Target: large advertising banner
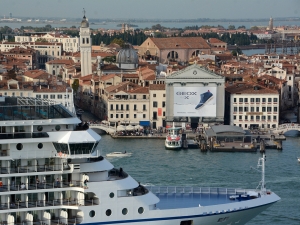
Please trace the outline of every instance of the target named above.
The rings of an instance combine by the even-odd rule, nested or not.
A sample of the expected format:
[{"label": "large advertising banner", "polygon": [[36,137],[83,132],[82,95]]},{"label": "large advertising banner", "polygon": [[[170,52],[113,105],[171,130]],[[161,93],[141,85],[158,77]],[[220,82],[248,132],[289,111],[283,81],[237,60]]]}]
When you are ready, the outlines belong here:
[{"label": "large advertising banner", "polygon": [[198,117],[216,117],[216,97],[217,87],[174,87],[174,116]]}]

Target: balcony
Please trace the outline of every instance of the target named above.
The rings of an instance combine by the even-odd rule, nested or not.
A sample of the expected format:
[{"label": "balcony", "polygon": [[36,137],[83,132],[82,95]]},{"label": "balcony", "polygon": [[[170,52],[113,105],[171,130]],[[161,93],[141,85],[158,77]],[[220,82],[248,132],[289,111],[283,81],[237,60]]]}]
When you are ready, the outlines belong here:
[{"label": "balcony", "polygon": [[45,165],[27,166],[18,166],[13,168],[9,167],[1,167],[0,170],[0,174],[9,174],[24,173],[39,172],[62,171],[66,171],[71,170],[71,167],[69,165],[59,164],[55,164],[51,165]]}]

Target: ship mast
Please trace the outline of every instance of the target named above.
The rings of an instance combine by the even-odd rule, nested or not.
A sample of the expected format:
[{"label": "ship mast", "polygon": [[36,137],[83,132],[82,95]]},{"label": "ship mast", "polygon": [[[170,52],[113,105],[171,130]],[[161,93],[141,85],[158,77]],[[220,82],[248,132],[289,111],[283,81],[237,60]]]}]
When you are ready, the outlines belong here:
[{"label": "ship mast", "polygon": [[265,165],[266,157],[264,153],[263,156],[260,158],[259,158],[257,167],[259,167],[257,168],[261,167],[261,172],[262,178],[260,183],[261,187],[261,195],[265,195],[266,194],[265,181]]}]

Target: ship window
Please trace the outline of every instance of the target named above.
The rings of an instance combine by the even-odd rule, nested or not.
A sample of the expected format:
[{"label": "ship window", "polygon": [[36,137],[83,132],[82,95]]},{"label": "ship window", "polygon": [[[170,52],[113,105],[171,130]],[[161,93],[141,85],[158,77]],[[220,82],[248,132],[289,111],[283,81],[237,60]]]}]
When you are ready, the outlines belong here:
[{"label": "ship window", "polygon": [[43,129],[43,127],[42,126],[38,126],[37,129],[38,131],[42,131]]},{"label": "ship window", "polygon": [[41,143],[39,143],[38,146],[39,149],[43,148],[43,144]]},{"label": "ship window", "polygon": [[55,128],[56,131],[59,131],[61,129],[60,125],[56,125]]},{"label": "ship window", "polygon": [[68,148],[68,144],[60,143],[53,143],[54,146],[57,152],[60,152],[65,154],[69,154]]},{"label": "ship window", "polygon": [[92,217],[96,216],[95,215],[95,211],[93,210],[92,210],[89,212],[89,216]]},{"label": "ship window", "polygon": [[71,154],[90,154],[93,149],[95,143],[78,143],[74,144],[69,144]]},{"label": "ship window", "polygon": [[138,209],[138,213],[141,214],[144,212],[144,208],[143,207],[139,207]]},{"label": "ship window", "polygon": [[114,193],[112,191],[109,195],[110,198],[113,198],[114,197]]},{"label": "ship window", "polygon": [[128,213],[128,209],[127,208],[123,208],[122,213],[124,215],[126,215]]},{"label": "ship window", "polygon": [[185,220],[187,221],[182,221],[181,220],[180,225],[192,225],[193,223],[193,221],[191,220]]},{"label": "ship window", "polygon": [[113,213],[112,212],[109,208],[107,211],[106,209],[106,215],[109,216]]},{"label": "ship window", "polygon": [[20,143],[19,142],[16,146],[17,150],[22,150],[23,149],[23,145]]}]

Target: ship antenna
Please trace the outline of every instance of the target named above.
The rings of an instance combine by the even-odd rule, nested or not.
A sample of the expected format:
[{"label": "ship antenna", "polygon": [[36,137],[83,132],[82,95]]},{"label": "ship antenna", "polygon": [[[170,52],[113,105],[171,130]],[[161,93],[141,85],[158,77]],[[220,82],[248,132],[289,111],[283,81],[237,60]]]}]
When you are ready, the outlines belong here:
[{"label": "ship antenna", "polygon": [[[258,169],[255,168],[251,167],[251,169],[253,169],[259,172],[261,172],[261,182],[260,180],[259,184],[256,189],[260,186],[260,194],[262,195],[266,195],[265,180],[265,165],[266,157],[264,153],[262,157],[258,159],[258,162],[257,167]],[[261,170],[259,170],[259,169],[261,166]]]},{"label": "ship antenna", "polygon": [[257,167],[259,167],[257,168],[261,167],[261,174],[262,176],[260,184],[261,188],[261,195],[265,195],[266,194],[265,181],[265,165],[266,157],[264,153],[263,156],[260,158],[259,159]]}]

